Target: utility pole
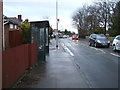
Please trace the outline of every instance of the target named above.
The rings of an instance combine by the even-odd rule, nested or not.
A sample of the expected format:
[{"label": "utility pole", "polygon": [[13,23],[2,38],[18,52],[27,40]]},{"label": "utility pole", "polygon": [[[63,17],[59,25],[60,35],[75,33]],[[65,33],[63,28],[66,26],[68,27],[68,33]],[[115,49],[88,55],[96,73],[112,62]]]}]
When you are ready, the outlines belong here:
[{"label": "utility pole", "polygon": [[58,47],[58,0],[56,0],[56,47]]},{"label": "utility pole", "polygon": [[2,89],[2,38],[3,24],[3,0],[0,0],[0,89]]}]

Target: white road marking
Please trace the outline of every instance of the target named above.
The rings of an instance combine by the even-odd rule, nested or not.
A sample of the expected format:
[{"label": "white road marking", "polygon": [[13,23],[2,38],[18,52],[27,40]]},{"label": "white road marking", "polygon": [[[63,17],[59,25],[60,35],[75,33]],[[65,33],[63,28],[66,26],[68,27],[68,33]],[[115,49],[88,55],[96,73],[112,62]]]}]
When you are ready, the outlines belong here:
[{"label": "white road marking", "polygon": [[[68,47],[64,45],[66,44],[62,43],[61,44],[64,48],[65,49],[68,51],[71,56],[75,56],[74,55],[71,51],[71,50],[67,48]],[[92,49],[96,49],[94,50],[100,51],[105,54],[106,52],[104,50],[93,47],[89,47]],[[113,53],[109,53],[112,55],[118,57],[120,57],[120,55],[118,55]],[[80,44],[84,46],[86,45],[82,44]],[[74,45],[76,44],[74,43],[73,43]],[[74,49],[75,49],[75,48],[74,47]]]},{"label": "white road marking", "polygon": [[[101,51],[101,52],[105,54],[106,52],[104,50],[95,48],[96,47],[90,47],[90,48]],[[112,55],[118,57],[120,57],[120,55],[115,54],[113,53],[109,53]]]},{"label": "white road marking", "polygon": [[69,52],[71,56],[75,56],[74,55],[65,45],[65,49]]},{"label": "white road marking", "polygon": [[113,53],[109,53],[112,55],[118,57],[120,57],[120,55],[115,54]]},{"label": "white road marking", "polygon": [[69,50],[71,49],[66,48],[68,47],[63,44],[65,43],[61,43],[65,50],[66,49],[72,57],[73,56],[75,55]]}]

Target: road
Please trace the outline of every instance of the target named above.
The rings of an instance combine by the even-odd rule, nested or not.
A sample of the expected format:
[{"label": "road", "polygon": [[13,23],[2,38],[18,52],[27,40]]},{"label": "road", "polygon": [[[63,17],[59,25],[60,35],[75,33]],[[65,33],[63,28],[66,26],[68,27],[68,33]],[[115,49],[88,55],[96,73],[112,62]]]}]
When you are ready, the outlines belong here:
[{"label": "road", "polygon": [[117,88],[118,86],[118,61],[120,58],[120,53],[118,52],[114,52],[111,47],[109,48],[97,48],[88,46],[88,41],[82,39],[80,40],[73,40],[70,38],[66,38],[68,39],[59,39],[60,44],[65,48],[66,52],[67,52],[71,55],[73,59],[73,63],[75,63],[77,69],[84,77],[91,88]]}]

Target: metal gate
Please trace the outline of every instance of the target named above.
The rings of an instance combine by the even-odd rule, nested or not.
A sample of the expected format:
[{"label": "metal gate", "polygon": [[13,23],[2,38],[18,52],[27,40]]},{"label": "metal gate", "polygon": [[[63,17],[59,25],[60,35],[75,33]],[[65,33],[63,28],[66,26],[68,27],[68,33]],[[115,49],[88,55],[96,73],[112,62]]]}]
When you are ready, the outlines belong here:
[{"label": "metal gate", "polygon": [[37,42],[35,43],[37,43],[38,53],[38,61],[45,61],[46,59],[46,53],[49,53],[49,40],[48,42],[49,38],[49,30],[50,24],[49,26],[49,21],[36,21],[34,22],[30,22],[30,26],[31,36],[31,43]]}]

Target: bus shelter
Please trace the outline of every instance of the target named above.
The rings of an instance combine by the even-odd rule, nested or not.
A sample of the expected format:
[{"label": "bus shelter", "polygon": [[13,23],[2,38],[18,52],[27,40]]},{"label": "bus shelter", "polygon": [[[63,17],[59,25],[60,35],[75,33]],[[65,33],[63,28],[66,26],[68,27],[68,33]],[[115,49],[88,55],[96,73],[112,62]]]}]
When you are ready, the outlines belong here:
[{"label": "bus shelter", "polygon": [[38,55],[38,61],[45,61],[46,59],[46,54],[49,53],[49,27],[50,29],[49,21],[33,21],[35,22],[30,22],[30,27],[31,39],[31,43],[37,42],[35,43],[37,43]]}]

